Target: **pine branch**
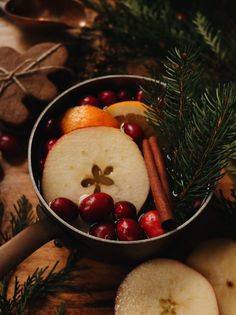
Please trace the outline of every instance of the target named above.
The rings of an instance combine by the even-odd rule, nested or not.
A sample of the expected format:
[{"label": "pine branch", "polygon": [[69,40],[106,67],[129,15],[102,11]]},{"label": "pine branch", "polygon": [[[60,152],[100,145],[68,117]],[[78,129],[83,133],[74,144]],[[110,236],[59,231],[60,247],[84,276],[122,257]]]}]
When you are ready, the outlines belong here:
[{"label": "pine branch", "polygon": [[[71,274],[74,269],[75,264],[77,260],[77,256],[75,253],[71,253],[68,258],[66,266],[59,271],[55,271],[58,264],[57,261],[52,268],[48,272],[48,267],[42,268],[37,268],[31,275],[27,277],[26,281],[21,285],[20,285],[16,276],[14,290],[12,298],[8,299],[4,296],[0,295],[0,315],[22,315],[30,301],[38,297],[40,297],[60,291],[66,289],[71,291],[73,288],[68,282],[72,276]],[[59,308],[61,314],[65,314],[63,307]]]},{"label": "pine branch", "polygon": [[227,171],[234,180],[236,181],[236,155],[235,157],[236,153],[236,152],[233,152],[232,157],[229,161],[228,165],[227,166]]},{"label": "pine branch", "polygon": [[177,219],[180,223],[186,220],[193,214],[194,210],[193,204],[196,199],[204,199],[209,192],[213,190],[220,176],[220,170],[227,165],[229,161],[236,149],[236,144],[234,140],[236,137],[236,98],[232,84],[227,84],[219,87],[213,92],[208,90],[202,91],[199,73],[198,69],[195,74],[194,66],[197,60],[197,55],[189,51],[176,49],[170,52],[165,65],[165,74],[163,79],[166,84],[166,90],[165,95],[162,101],[165,105],[160,106],[160,102],[155,102],[156,94],[151,92],[148,96],[148,105],[146,115],[148,120],[157,132],[161,133],[166,141],[167,145],[166,149],[168,170],[174,195],[174,209]]},{"label": "pine branch", "polygon": [[173,24],[173,12],[168,1],[162,2],[154,2],[147,4],[142,0],[124,0],[112,2],[105,0],[95,3],[91,0],[85,0],[84,4],[97,12],[97,18],[95,23],[90,30],[101,31],[113,43],[113,47],[117,43],[116,47],[123,51],[124,54],[130,53],[130,57],[137,56],[142,56],[143,52],[149,55],[153,55],[152,52],[158,50],[163,43],[158,44],[163,40],[168,41],[172,34],[168,34],[168,30]]},{"label": "pine branch", "polygon": [[[167,85],[165,90],[160,97],[159,84],[154,87],[152,86],[144,87],[148,96],[146,100],[149,105],[147,114],[147,118],[154,128],[158,129],[161,128],[162,132],[168,135],[170,143],[174,141],[175,145],[175,138],[171,137],[173,133],[172,127],[175,123],[175,128],[174,132],[180,135],[184,132],[183,124],[185,123],[186,119],[191,113],[192,99],[194,98],[198,98],[200,94],[199,87],[201,80],[202,69],[197,64],[196,60],[198,55],[197,51],[193,52],[192,48],[186,48],[178,49],[176,48],[170,51],[165,64],[164,65],[165,72],[159,81],[163,82]],[[157,105],[157,98],[159,102]]]},{"label": "pine branch", "polygon": [[216,96],[211,96],[208,90],[203,94],[202,101],[203,104],[202,109],[197,103],[191,119],[185,129],[185,137],[179,146],[179,152],[176,167],[179,168],[189,159],[189,150],[191,153],[191,161],[188,162],[188,166],[191,167],[192,175],[188,178],[183,175],[184,180],[187,185],[183,185],[183,188],[180,194],[180,198],[185,199],[186,195],[195,197],[196,192],[198,196],[203,198],[207,190],[213,190],[220,177],[220,170],[227,164],[229,159],[236,148],[235,146],[225,148],[225,146],[231,146],[233,140],[236,135],[236,126],[233,120],[235,117],[235,110],[236,100],[233,96],[233,92],[230,85],[226,85],[216,89]]},{"label": "pine branch", "polygon": [[[216,82],[225,82],[225,80],[234,80],[235,74],[235,54],[236,48],[235,39],[235,25],[232,14],[233,10],[228,7],[219,14],[219,4],[213,3],[198,3],[197,8],[195,3],[189,3],[185,5],[175,4],[169,1],[121,0],[110,1],[106,0],[100,1],[86,0],[82,3],[96,11],[97,15],[95,23],[89,28],[83,28],[82,36],[90,34],[90,38],[97,39],[98,32],[102,34],[103,40],[106,39],[106,45],[113,54],[113,63],[108,65],[110,74],[114,66],[114,73],[119,65],[120,72],[124,73],[128,60],[132,61],[142,58],[146,60],[150,58],[156,61],[156,69],[160,72],[160,64],[169,49],[174,46],[181,44],[190,45],[197,49],[201,48],[202,57],[204,58],[204,73],[203,78],[207,83]],[[223,32],[215,30],[213,26],[201,12],[203,11],[211,17]],[[186,20],[179,20],[176,15],[177,10],[184,10],[183,15],[186,15]],[[214,58],[212,52],[218,57]],[[103,68],[101,73],[106,73]],[[109,60],[109,52],[107,57]]]},{"label": "pine branch", "polygon": [[[60,291],[73,291],[73,287],[69,282],[72,278],[72,273],[74,270],[75,265],[78,259],[78,256],[76,252],[71,252],[64,267],[64,268],[56,272],[57,262],[53,266],[49,271],[49,267],[37,268],[32,274],[28,276],[25,282],[21,286],[16,276],[12,298],[7,298],[7,290],[12,273],[4,277],[4,278],[0,284],[0,315],[23,315],[26,308],[29,303],[36,298],[44,296]],[[33,214],[31,205],[25,196],[22,196],[14,206],[15,212],[11,214],[11,220],[8,229],[8,233],[1,231],[5,241],[14,236],[30,224],[33,220]],[[56,313],[61,315],[66,314],[64,306],[61,304]],[[0,202],[0,222],[4,214],[4,205]],[[79,268],[76,270],[80,270],[83,268]]]},{"label": "pine branch", "polygon": [[[26,227],[32,223],[33,219],[33,215],[32,206],[29,202],[27,198],[23,195],[18,199],[16,204],[12,206],[14,207],[15,211],[10,213],[11,218],[10,221],[9,226],[3,231],[2,229],[1,222],[5,211],[3,202],[0,205],[0,235],[3,241],[5,242],[9,240],[10,238],[14,236]],[[13,272],[10,272],[9,274],[4,277],[0,283],[0,294],[4,297],[6,296],[7,288]]]},{"label": "pine branch", "polygon": [[220,60],[224,60],[226,56],[226,50],[222,48],[222,34],[220,30],[215,31],[211,25],[208,21],[206,17],[199,12],[197,12],[193,22],[196,28],[197,33],[201,35],[205,42],[208,47],[217,55]]},{"label": "pine branch", "polygon": [[29,202],[27,198],[23,195],[24,196],[20,197],[16,204],[13,206],[15,211],[10,213],[11,218],[9,226],[6,230],[8,231],[4,231],[0,230],[0,234],[3,239],[5,242],[17,234],[32,223],[33,221],[33,215],[32,206]]}]

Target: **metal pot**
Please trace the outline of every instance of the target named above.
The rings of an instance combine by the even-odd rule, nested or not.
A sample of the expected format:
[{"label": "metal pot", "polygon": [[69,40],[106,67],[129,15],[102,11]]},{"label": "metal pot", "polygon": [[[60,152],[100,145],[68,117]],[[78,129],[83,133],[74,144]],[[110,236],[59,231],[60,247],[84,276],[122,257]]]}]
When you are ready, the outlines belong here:
[{"label": "metal pot", "polygon": [[76,227],[64,221],[52,211],[43,198],[40,191],[40,178],[39,163],[40,149],[42,145],[42,140],[43,129],[47,120],[52,117],[57,117],[64,112],[66,108],[70,107],[78,101],[79,97],[86,94],[95,94],[100,91],[106,89],[113,89],[124,88],[133,89],[144,83],[150,82],[153,80],[145,77],[130,75],[112,75],[92,79],[75,85],[64,92],[48,105],[38,119],[33,128],[29,143],[28,156],[29,170],[34,189],[38,197],[43,214],[37,222],[27,228],[0,248],[0,278],[34,251],[47,242],[55,238],[60,238],[69,246],[78,248],[84,251],[89,255],[95,258],[107,261],[137,261],[146,259],[156,255],[171,242],[176,241],[177,237],[186,232],[186,227],[191,228],[191,224],[205,208],[211,198],[212,194],[208,195],[200,208],[190,219],[180,226],[173,230],[163,235],[154,238],[129,242],[100,239],[80,230]]}]

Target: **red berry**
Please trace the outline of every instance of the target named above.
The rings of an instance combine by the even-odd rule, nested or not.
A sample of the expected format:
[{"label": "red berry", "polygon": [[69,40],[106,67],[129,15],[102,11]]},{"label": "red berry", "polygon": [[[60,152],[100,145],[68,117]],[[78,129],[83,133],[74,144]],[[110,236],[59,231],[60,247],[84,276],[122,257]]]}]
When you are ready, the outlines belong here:
[{"label": "red berry", "polygon": [[129,123],[125,122],[122,126],[122,128],[126,134],[130,136],[136,143],[140,143],[143,138],[143,133],[142,128],[138,125],[134,123]]},{"label": "red berry", "polygon": [[135,100],[141,102],[145,101],[144,100],[144,94],[143,90],[138,90],[135,95]]},{"label": "red berry", "polygon": [[146,235],[150,238],[158,236],[164,234],[165,232],[162,227],[161,224],[159,217],[158,211],[156,210],[150,210],[142,216],[141,217],[139,221],[140,223],[141,228],[145,231]]},{"label": "red berry", "polygon": [[44,147],[44,151],[43,149],[44,153],[44,155],[45,157],[52,148],[54,146],[58,139],[50,139],[45,143]]},{"label": "red berry", "polygon": [[131,95],[130,94],[127,90],[122,89],[117,92],[117,97],[118,101],[126,101],[131,99]]},{"label": "red berry", "polygon": [[2,134],[1,136],[0,134],[0,151],[1,151],[3,155],[9,156],[14,155],[18,153],[20,148],[19,143],[16,137],[15,137],[11,135],[6,134]]},{"label": "red berry", "polygon": [[136,216],[136,207],[131,203],[127,201],[122,201],[115,203],[114,215],[116,219],[127,218],[135,218]]},{"label": "red berry", "polygon": [[176,12],[175,15],[176,19],[182,22],[186,22],[187,20],[187,14],[186,14],[182,12]]},{"label": "red berry", "polygon": [[59,125],[57,120],[53,119],[49,119],[46,123],[45,128],[45,132],[47,137],[50,138],[55,138],[59,137],[60,133]]},{"label": "red berry", "polygon": [[83,220],[87,222],[99,222],[107,218],[114,209],[114,203],[112,197],[105,193],[101,192],[97,193],[95,193],[83,199],[82,200],[80,204],[80,214]]},{"label": "red berry", "polygon": [[97,237],[105,239],[109,239],[113,240],[117,239],[116,234],[115,227],[113,224],[109,223],[103,223],[99,224],[92,225],[89,231],[89,235],[90,234]]},{"label": "red berry", "polygon": [[102,105],[104,106],[108,106],[111,105],[111,104],[116,102],[116,96],[114,92],[110,90],[105,90],[101,92],[100,92],[98,96],[99,100],[100,100]]},{"label": "red berry", "polygon": [[69,222],[75,220],[77,217],[79,213],[79,210],[77,204],[66,198],[62,197],[57,197],[59,198],[54,199],[49,205],[52,210],[60,217],[65,221]]},{"label": "red berry", "polygon": [[120,219],[117,223],[116,228],[117,235],[119,240],[124,241],[130,241],[142,239],[144,238],[143,232],[137,221],[133,220],[135,219],[126,218],[122,218],[124,219]]},{"label": "red berry", "polygon": [[84,97],[79,101],[79,105],[89,105],[98,106],[99,104],[98,99],[95,97],[91,95],[88,95]]},{"label": "red berry", "polygon": [[202,200],[200,199],[196,199],[194,202],[193,206],[195,209],[199,209],[202,204]]}]

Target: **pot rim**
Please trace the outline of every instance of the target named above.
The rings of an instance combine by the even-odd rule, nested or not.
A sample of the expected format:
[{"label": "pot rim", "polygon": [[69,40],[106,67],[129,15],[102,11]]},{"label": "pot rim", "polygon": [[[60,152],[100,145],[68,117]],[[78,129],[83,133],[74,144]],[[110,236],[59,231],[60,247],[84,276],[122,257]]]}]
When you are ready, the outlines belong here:
[{"label": "pot rim", "polygon": [[33,186],[40,203],[43,207],[44,212],[51,217],[58,223],[62,226],[75,233],[87,238],[104,243],[120,245],[130,245],[134,244],[152,242],[161,239],[167,238],[183,229],[187,226],[198,217],[198,216],[205,208],[211,199],[213,195],[213,191],[208,194],[205,198],[200,208],[186,221],[175,229],[153,238],[149,238],[140,240],[130,241],[123,241],[104,239],[96,237],[80,230],[74,226],[68,223],[58,216],[49,206],[44,199],[37,185],[33,174],[32,165],[32,157],[31,152],[35,134],[37,129],[40,124],[42,119],[47,111],[56,103],[63,97],[81,86],[87,85],[89,83],[100,80],[118,78],[131,78],[141,80],[157,82],[162,83],[152,78],[143,76],[135,75],[124,75],[110,75],[95,77],[76,84],[66,90],[57,96],[54,100],[49,103],[39,116],[32,129],[31,134],[29,139],[28,150],[28,166],[29,172]]}]

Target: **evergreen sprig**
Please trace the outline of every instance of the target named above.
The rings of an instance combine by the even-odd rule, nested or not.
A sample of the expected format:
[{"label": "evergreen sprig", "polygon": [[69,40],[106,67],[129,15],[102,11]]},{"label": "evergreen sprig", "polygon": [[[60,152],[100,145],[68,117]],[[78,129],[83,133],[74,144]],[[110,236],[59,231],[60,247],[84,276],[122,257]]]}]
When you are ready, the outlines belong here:
[{"label": "evergreen sprig", "polygon": [[197,54],[185,49],[175,49],[170,52],[165,65],[165,73],[162,79],[166,85],[165,89],[165,93],[161,102],[156,100],[155,88],[149,89],[147,101],[148,105],[146,115],[148,120],[155,130],[165,137],[168,169],[174,196],[174,210],[176,214],[177,220],[181,223],[190,217],[193,213],[194,209],[193,205],[196,199],[204,199],[209,192],[213,190],[220,176],[221,169],[226,166],[236,149],[235,141],[233,141],[236,137],[236,97],[232,85],[228,84],[218,86],[214,91],[202,88],[200,70],[196,70],[197,58]]},{"label": "evergreen sprig", "polygon": [[[32,206],[26,197],[23,195],[24,196],[20,197],[16,204],[13,205],[15,211],[10,213],[10,220],[9,225],[6,229],[6,231],[4,231],[0,230],[0,235],[5,242],[25,228],[33,222],[33,215]],[[2,203],[0,205],[0,218],[1,216],[1,212],[3,216],[4,211],[4,207]]]},{"label": "evergreen sprig", "polygon": [[[225,0],[224,4],[214,2],[213,0],[205,1],[191,2],[179,3],[171,1],[129,0],[100,0],[96,1],[90,0],[84,0],[83,4],[93,9],[96,13],[95,23],[82,31],[82,38],[89,37],[92,43],[98,36],[98,32],[102,37],[102,41],[106,43],[102,49],[105,53],[101,59],[101,62],[94,65],[93,69],[99,68],[95,74],[119,73],[123,73],[127,71],[126,67],[128,62],[146,65],[150,60],[152,67],[158,72],[162,71],[161,64],[167,53],[170,48],[181,44],[190,45],[197,50],[201,47],[201,54],[204,61],[204,71],[202,79],[208,84],[213,82],[225,82],[225,80],[234,80],[236,72],[235,58],[236,46],[234,38],[236,30],[235,22],[233,18],[234,6],[234,0]],[[224,6],[224,10],[220,11],[220,6]]]},{"label": "evergreen sprig", "polygon": [[[188,48],[189,49],[182,49],[183,53],[178,49],[171,50],[164,65],[165,72],[161,80],[167,85],[162,97],[157,98],[159,91],[155,94],[146,93],[149,95],[148,104],[154,104],[158,98],[160,105],[149,107],[148,118],[153,125],[153,127],[160,127],[164,133],[169,133],[173,134],[171,127],[175,124],[175,132],[182,134],[183,130],[183,125],[187,117],[189,117],[191,110],[191,104],[193,97],[197,98],[199,93],[195,87],[198,84],[200,84],[201,73],[201,69],[195,64],[197,53]],[[153,92],[155,89],[149,89]],[[164,108],[162,105],[164,101]],[[177,120],[179,124],[176,124]]]},{"label": "evergreen sprig", "polygon": [[[101,31],[106,35],[113,44],[118,43],[118,45],[125,55],[130,53],[133,57],[133,52],[137,56],[143,56],[144,50],[148,56],[153,56],[153,51],[160,49],[162,44],[156,39],[163,39],[163,34],[165,34],[165,41],[170,39],[171,35],[168,31],[173,24],[173,11],[168,1],[147,3],[143,0],[123,0],[112,2],[108,0],[103,0],[95,3],[93,0],[85,0],[84,3],[87,7],[91,8],[97,12],[97,18],[94,24],[90,30]],[[134,52],[130,51],[130,47]]]},{"label": "evergreen sprig", "polygon": [[211,24],[210,23],[207,19],[201,12],[197,12],[195,17],[193,20],[193,22],[196,28],[197,33],[201,35],[204,40],[206,44],[216,55],[219,59],[224,60],[226,55],[226,50],[223,46],[222,41],[222,32],[219,30],[215,31]]},{"label": "evergreen sprig", "polygon": [[[59,262],[57,261],[52,268],[48,271],[49,267],[41,268],[37,268],[32,274],[28,276],[25,282],[20,286],[17,276],[15,280],[14,290],[13,294],[11,298],[7,298],[5,294],[0,295],[0,315],[23,315],[29,302],[37,297],[45,296],[50,293],[57,292],[66,288],[72,290],[72,288],[67,282],[71,277],[71,272],[73,269],[76,261],[75,256],[72,252],[68,259],[65,267],[58,271],[55,270]],[[62,312],[64,308],[60,308],[60,312]],[[58,314],[64,314],[63,312]]]},{"label": "evergreen sprig", "polygon": [[[58,264],[57,261],[49,271],[49,266],[42,268],[37,268],[32,274],[28,276],[25,282],[21,285],[16,276],[15,280],[14,289],[12,297],[8,298],[7,295],[7,290],[12,273],[5,276],[0,283],[0,315],[23,315],[28,305],[34,298],[60,291],[73,291],[73,287],[69,283],[75,265],[78,259],[76,252],[71,252],[64,267],[56,272],[56,268]],[[32,206],[26,197],[22,196],[14,206],[15,212],[12,212],[9,226],[3,231],[1,225],[4,214],[4,204],[0,202],[0,234],[5,242],[17,234],[26,227],[33,222],[33,215]],[[65,314],[65,310],[63,306],[60,306],[57,311],[57,314]]]}]

